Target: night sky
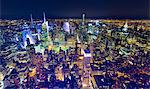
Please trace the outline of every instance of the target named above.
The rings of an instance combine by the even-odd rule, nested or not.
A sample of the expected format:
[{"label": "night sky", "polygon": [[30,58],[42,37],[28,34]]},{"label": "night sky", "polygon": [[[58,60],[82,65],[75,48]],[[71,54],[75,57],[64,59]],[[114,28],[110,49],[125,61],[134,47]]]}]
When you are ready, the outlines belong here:
[{"label": "night sky", "polygon": [[1,16],[0,17],[6,19],[13,19],[26,18],[30,18],[30,14],[32,14],[34,18],[42,18],[42,13],[44,12],[46,13],[46,17],[52,18],[69,17],[81,17],[82,12],[83,13],[86,13],[86,17],[93,18],[108,18],[127,19],[149,19],[150,17],[150,4],[149,0],[1,0],[1,13],[0,11]]}]

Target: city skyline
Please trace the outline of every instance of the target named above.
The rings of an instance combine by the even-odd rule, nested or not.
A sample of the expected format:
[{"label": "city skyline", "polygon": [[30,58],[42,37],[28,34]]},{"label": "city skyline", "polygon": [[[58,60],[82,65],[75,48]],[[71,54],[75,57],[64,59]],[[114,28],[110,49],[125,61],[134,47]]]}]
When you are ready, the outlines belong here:
[{"label": "city skyline", "polygon": [[149,89],[150,87],[150,48],[150,31],[149,0],[86,0],[23,0],[0,0],[0,15],[0,89]]}]

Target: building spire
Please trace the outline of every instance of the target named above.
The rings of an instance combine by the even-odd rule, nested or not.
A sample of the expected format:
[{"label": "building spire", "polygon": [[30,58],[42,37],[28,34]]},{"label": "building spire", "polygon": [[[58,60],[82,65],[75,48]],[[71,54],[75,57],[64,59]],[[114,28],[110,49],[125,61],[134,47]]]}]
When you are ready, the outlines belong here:
[{"label": "building spire", "polygon": [[46,22],[45,12],[43,12],[44,22]]},{"label": "building spire", "polygon": [[77,35],[77,43],[81,43],[79,39],[78,33]]},{"label": "building spire", "polygon": [[85,23],[85,14],[83,12],[82,17],[82,25],[86,24]]},{"label": "building spire", "polygon": [[32,14],[30,14],[31,24],[33,24],[33,21]]},{"label": "building spire", "polygon": [[124,28],[128,28],[128,22],[126,21],[124,25]]},{"label": "building spire", "polygon": [[128,29],[128,22],[126,21],[124,25],[123,31],[127,31]]}]

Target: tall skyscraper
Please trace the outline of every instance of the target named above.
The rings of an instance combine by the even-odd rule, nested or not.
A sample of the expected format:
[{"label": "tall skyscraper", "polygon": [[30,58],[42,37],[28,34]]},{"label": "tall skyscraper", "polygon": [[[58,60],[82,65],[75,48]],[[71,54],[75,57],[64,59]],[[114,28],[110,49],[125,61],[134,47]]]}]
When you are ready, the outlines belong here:
[{"label": "tall skyscraper", "polygon": [[23,48],[26,48],[27,44],[27,38],[29,38],[29,43],[31,44],[35,44],[35,41],[32,36],[29,26],[25,23],[24,24],[22,28],[23,30],[22,34],[23,42]]},{"label": "tall skyscraper", "polygon": [[45,24],[46,21],[45,12],[43,12],[43,17],[44,19],[43,20]]},{"label": "tall skyscraper", "polygon": [[85,25],[85,14],[82,14],[82,25]]},{"label": "tall skyscraper", "polygon": [[123,31],[127,31],[128,29],[128,25],[127,20],[124,25]]},{"label": "tall skyscraper", "polygon": [[66,32],[70,33],[70,27],[69,22],[66,21],[65,23],[64,21],[63,28]]},{"label": "tall skyscraper", "polygon": [[[44,34],[47,36],[48,41],[49,39],[49,28],[48,21],[46,21],[45,13],[43,13],[43,21],[44,21],[42,25],[43,33]],[[46,33],[47,34],[45,34],[45,33]]]}]

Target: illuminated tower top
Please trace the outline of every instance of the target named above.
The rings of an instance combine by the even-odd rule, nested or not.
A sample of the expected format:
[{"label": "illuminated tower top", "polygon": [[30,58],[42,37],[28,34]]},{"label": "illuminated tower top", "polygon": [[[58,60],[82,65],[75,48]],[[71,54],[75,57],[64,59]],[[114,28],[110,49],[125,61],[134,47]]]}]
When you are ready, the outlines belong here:
[{"label": "illuminated tower top", "polygon": [[47,37],[49,40],[49,30],[48,21],[46,21],[45,12],[43,12],[44,21],[42,25],[42,29],[43,28],[47,30]]},{"label": "illuminated tower top", "polygon": [[127,31],[128,29],[128,24],[126,20],[126,23],[124,25],[123,31]]},{"label": "illuminated tower top", "polygon": [[86,24],[85,23],[85,14],[82,14],[82,25]]},{"label": "illuminated tower top", "polygon": [[77,35],[77,43],[81,43],[79,39],[78,33]]},{"label": "illuminated tower top", "polygon": [[124,26],[124,28],[128,28],[128,25],[127,20]]},{"label": "illuminated tower top", "polygon": [[45,23],[46,21],[45,12],[43,12],[44,20]]}]

